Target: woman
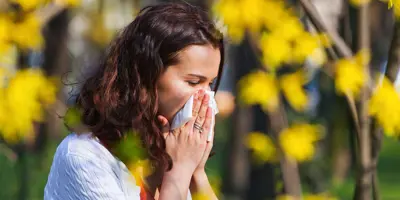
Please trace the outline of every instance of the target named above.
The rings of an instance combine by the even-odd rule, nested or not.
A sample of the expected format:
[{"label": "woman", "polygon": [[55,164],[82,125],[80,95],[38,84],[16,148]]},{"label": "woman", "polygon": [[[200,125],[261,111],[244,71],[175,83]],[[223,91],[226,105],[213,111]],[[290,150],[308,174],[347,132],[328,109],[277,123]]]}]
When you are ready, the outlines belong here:
[{"label": "woman", "polygon": [[[98,70],[85,82],[77,99],[77,105],[82,111],[82,122],[90,129],[90,133],[71,134],[60,144],[55,155],[45,190],[45,199],[122,199],[174,199],[190,199],[190,194],[201,192],[216,200],[205,172],[204,168],[212,147],[212,142],[207,142],[207,133],[214,128],[212,122],[212,112],[208,105],[210,98],[205,92],[215,80],[213,91],[217,89],[222,72],[224,47],[222,35],[217,29],[206,13],[188,4],[180,3],[169,3],[144,8],[132,23],[127,26],[112,44]],[[113,153],[117,144],[127,138],[127,133],[132,129],[138,132],[152,162],[156,168],[156,173],[146,178],[146,186],[140,188],[134,181],[123,163]],[[179,128],[170,131],[169,125],[175,115],[192,95],[194,95],[193,116],[190,121]]]}]

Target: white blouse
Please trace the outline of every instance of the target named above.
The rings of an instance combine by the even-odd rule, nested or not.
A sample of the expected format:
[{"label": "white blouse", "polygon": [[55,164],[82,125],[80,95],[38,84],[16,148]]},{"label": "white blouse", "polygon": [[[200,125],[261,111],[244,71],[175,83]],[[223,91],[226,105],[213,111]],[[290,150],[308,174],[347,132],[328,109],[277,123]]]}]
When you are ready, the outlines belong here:
[{"label": "white blouse", "polygon": [[[134,179],[123,162],[113,156],[95,137],[91,137],[91,134],[69,134],[61,143],[58,147],[54,157],[53,161],[44,193],[44,199],[47,200],[126,200],[140,200],[140,187],[136,185]],[[192,199],[190,193],[188,193],[188,200]]]}]

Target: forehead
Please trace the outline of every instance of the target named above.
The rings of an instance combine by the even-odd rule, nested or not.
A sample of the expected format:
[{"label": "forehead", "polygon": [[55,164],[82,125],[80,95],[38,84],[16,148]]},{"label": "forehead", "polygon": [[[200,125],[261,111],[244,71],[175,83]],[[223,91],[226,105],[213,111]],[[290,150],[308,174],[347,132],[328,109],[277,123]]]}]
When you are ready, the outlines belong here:
[{"label": "forehead", "polygon": [[220,50],[210,45],[192,45],[179,52],[177,56],[178,60],[177,68],[183,72],[197,73],[201,75],[205,76],[209,78],[213,78],[217,76],[219,67],[221,60]]}]

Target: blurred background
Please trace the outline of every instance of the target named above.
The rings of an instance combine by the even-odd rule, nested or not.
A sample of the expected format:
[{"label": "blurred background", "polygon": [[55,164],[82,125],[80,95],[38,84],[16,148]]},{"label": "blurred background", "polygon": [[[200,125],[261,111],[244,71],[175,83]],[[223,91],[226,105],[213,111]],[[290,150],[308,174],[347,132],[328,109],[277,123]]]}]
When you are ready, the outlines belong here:
[{"label": "blurred background", "polygon": [[[389,123],[397,123],[398,113],[397,95],[390,96],[388,91],[373,105],[367,103],[373,102],[371,95],[363,96],[369,88],[376,88],[385,73],[392,82],[395,89],[399,65],[397,31],[397,11],[400,7],[397,1],[355,0],[187,0],[192,4],[208,10],[227,39],[226,64],[222,82],[216,97],[220,112],[217,118],[214,149],[216,153],[207,163],[207,173],[221,199],[292,199],[288,196],[301,196],[305,199],[373,199],[393,200],[400,199],[400,148],[396,127],[391,131]],[[74,109],[67,110],[74,105],[74,95],[79,93],[79,85],[95,70],[97,62],[116,33],[133,20],[140,9],[147,5],[168,2],[159,0],[0,0],[0,199],[11,199],[30,200],[43,199],[44,188],[56,147],[69,132],[65,125],[79,122]],[[371,128],[365,132],[367,137],[361,136],[364,116],[370,119]],[[366,191],[370,198],[362,197],[362,177],[369,179],[364,183],[371,189]],[[362,111],[366,104],[377,111],[366,114]],[[393,100],[391,105],[386,106],[386,99]],[[383,126],[383,130],[372,125]],[[389,113],[380,118],[384,111]]]}]

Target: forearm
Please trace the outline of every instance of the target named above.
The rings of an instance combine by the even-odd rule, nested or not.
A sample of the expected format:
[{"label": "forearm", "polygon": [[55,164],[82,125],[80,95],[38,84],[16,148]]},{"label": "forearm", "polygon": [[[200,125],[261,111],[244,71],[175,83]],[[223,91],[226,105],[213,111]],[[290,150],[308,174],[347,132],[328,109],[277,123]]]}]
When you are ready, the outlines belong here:
[{"label": "forearm", "polygon": [[216,200],[218,199],[212,188],[207,176],[205,172],[198,172],[194,174],[193,175],[190,184],[190,190],[192,195],[201,194],[201,195],[205,195],[211,200]]},{"label": "forearm", "polygon": [[191,172],[185,172],[185,170],[174,167],[174,168],[164,174],[162,183],[159,196],[159,200],[177,199],[186,200],[191,178]]}]

